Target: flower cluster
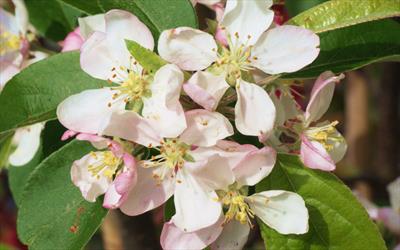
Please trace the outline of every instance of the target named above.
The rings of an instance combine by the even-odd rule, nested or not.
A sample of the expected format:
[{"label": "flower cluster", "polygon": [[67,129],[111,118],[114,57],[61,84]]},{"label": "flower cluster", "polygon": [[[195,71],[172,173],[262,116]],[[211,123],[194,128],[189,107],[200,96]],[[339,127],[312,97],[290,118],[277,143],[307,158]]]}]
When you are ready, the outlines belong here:
[{"label": "flower cluster", "polygon": [[[164,249],[201,249],[209,245],[224,249],[239,249],[243,247],[256,217],[281,234],[305,234],[308,230],[308,211],[302,198],[298,194],[282,190],[271,190],[258,193],[250,192],[249,187],[257,184],[271,173],[276,162],[277,152],[298,153],[307,167],[330,171],[335,168],[335,163],[343,157],[347,146],[335,127],[337,121],[316,123],[328,109],[336,83],[343,78],[327,71],[318,78],[312,91],[310,101],[304,113],[293,98],[291,86],[276,79],[282,74],[294,72],[313,62],[319,54],[319,37],[311,31],[297,26],[273,24],[274,13],[271,9],[272,0],[244,1],[229,0],[225,7],[217,0],[207,5],[217,11],[218,28],[214,35],[188,26],[163,31],[158,39],[157,52],[166,63],[155,71],[146,69],[127,49],[125,41],[130,40],[149,50],[155,50],[155,41],[149,29],[134,15],[122,10],[112,10],[104,14],[80,18],[79,27],[64,40],[64,51],[80,49],[80,67],[92,77],[108,81],[111,86],[98,89],[90,89],[69,97],[58,106],[57,113],[58,119],[68,130],[63,137],[90,141],[97,150],[75,161],[71,169],[71,178],[86,200],[93,202],[99,196],[105,193],[103,206],[112,209],[118,208],[127,215],[139,215],[160,206],[173,196],[175,213],[162,229],[161,244]],[[257,137],[262,147],[234,142],[234,133]]]}]

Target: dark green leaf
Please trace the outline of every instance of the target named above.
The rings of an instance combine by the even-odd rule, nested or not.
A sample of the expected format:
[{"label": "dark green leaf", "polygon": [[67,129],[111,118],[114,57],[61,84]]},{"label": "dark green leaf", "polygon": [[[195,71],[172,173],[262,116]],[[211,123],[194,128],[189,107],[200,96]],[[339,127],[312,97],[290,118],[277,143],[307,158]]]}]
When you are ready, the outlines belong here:
[{"label": "dark green leaf", "polygon": [[66,35],[74,29],[77,25],[77,18],[84,14],[81,11],[68,5],[61,1],[57,0],[25,0],[29,15],[29,20],[35,27],[38,32],[42,35],[55,41],[63,40]]},{"label": "dark green leaf", "polygon": [[164,30],[184,26],[196,28],[198,25],[196,15],[190,1],[186,0],[134,0],[130,1],[124,0],[101,0],[93,1],[71,0],[60,0],[88,14],[96,14],[105,12],[112,9],[121,9],[129,11],[136,15],[140,20],[146,24],[151,31],[154,37],[158,38],[159,34]]},{"label": "dark green leaf", "polygon": [[385,245],[376,226],[370,219],[366,211],[342,182],[331,173],[312,170],[304,167],[297,156],[283,155],[279,155],[277,163],[273,171],[269,176],[256,186],[257,192],[268,190],[286,190],[295,192],[302,196],[305,201],[310,216],[309,223],[310,228],[308,233],[303,235],[281,235],[264,224],[260,222],[261,231],[267,248],[271,250],[278,249],[339,249],[343,250],[366,249],[372,249],[376,250],[385,249]]},{"label": "dark green leaf", "polygon": [[286,0],[284,5],[287,10],[290,17],[291,17],[295,16],[304,11],[306,11],[311,8],[317,5],[327,1],[328,0],[309,0],[305,1],[293,0]]},{"label": "dark green leaf", "polygon": [[42,121],[56,119],[55,111],[59,103],[69,96],[87,89],[99,88],[108,84],[106,81],[95,79],[91,77],[81,70],[79,62],[79,52],[68,52],[53,56],[33,64],[11,79],[0,94],[0,107],[2,107],[2,112],[0,112],[0,133],[18,128],[27,125]]},{"label": "dark green leaf", "polygon": [[166,222],[170,220],[175,213],[174,198],[175,197],[170,197],[165,204],[164,211],[164,222]]},{"label": "dark green leaf", "polygon": [[8,169],[8,176],[9,186],[11,190],[14,200],[17,206],[19,207],[21,200],[22,193],[23,189],[27,182],[28,178],[35,168],[36,168],[43,158],[43,148],[41,145],[34,157],[30,162],[25,165],[21,166],[10,166]]},{"label": "dark green leaf", "polygon": [[[304,27],[318,33],[341,28],[357,24],[380,19],[397,16],[400,16],[400,0],[330,0],[332,1],[327,1],[308,10],[301,13],[287,22],[291,24]],[[323,2],[325,0],[310,0],[304,1],[290,0],[286,2],[289,4],[289,11],[291,5],[299,6],[304,8],[305,6],[310,7],[319,2]]]},{"label": "dark green leaf", "polygon": [[90,238],[98,228],[106,214],[107,210],[103,208],[101,199],[98,199],[96,203],[91,203],[84,200],[79,189],[72,182],[70,176],[70,170],[73,162],[91,151],[93,148],[89,143],[78,141],[72,141],[45,159],[33,172],[27,182],[22,197],[17,224],[18,231],[21,241],[28,245],[30,249],[79,249],[83,248]]},{"label": "dark green leaf", "polygon": [[13,147],[12,146],[12,140],[14,133],[12,132],[7,132],[9,133],[0,134],[0,172],[3,167],[7,167],[8,165],[8,159],[11,153]]},{"label": "dark green leaf", "polygon": [[320,46],[321,51],[317,59],[312,64],[297,72],[283,76],[283,78],[311,78],[316,77],[321,73],[328,70],[339,73],[356,69],[375,62],[386,60],[400,60],[400,24],[393,20],[388,19],[364,23],[348,27],[319,34],[321,43]]}]

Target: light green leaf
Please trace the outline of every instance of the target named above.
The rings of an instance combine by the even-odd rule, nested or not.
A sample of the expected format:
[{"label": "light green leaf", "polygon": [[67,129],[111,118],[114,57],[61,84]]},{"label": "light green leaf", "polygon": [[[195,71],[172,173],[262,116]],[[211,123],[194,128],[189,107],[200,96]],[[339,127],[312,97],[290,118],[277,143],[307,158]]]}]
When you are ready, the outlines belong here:
[{"label": "light green leaf", "polygon": [[141,46],[141,45],[134,41],[126,40],[126,44],[127,48],[131,54],[140,65],[147,71],[152,74],[154,73],[160,68],[164,65],[168,63],[167,62],[154,52],[148,49]]},{"label": "light green leaf", "polygon": [[14,133],[10,132],[7,133],[1,134],[0,135],[0,172],[1,170],[1,169],[8,166],[8,160],[12,150],[12,140]]},{"label": "light green leaf", "polygon": [[301,13],[288,21],[287,24],[291,24],[304,27],[318,33],[324,32],[366,22],[396,16],[400,16],[400,0],[332,0],[321,4]]},{"label": "light green leaf", "polygon": [[339,73],[356,69],[372,63],[387,60],[400,60],[400,23],[389,19],[364,23],[348,27],[319,34],[320,38],[320,53],[318,57],[313,63],[301,70],[291,74],[284,75],[283,78],[312,78],[316,77],[321,73],[328,70]]},{"label": "light green leaf", "polygon": [[49,120],[56,119],[56,109],[58,104],[70,95],[78,93],[86,89],[90,89],[99,88],[108,84],[106,81],[95,79],[91,77],[81,70],[79,60],[79,52],[68,52],[53,56],[33,64],[18,74],[7,83],[0,95],[0,107],[2,107],[2,112],[0,112],[0,134],[14,129],[38,122]]},{"label": "light green leaf", "polygon": [[273,171],[269,176],[256,186],[257,192],[268,190],[286,190],[295,192],[302,196],[305,201],[310,216],[309,221],[309,233],[302,235],[282,235],[271,229],[260,221],[261,233],[266,245],[267,249],[272,250],[285,248],[290,249],[338,249],[343,250],[366,249],[371,249],[378,250],[385,249],[385,245],[376,226],[371,220],[365,210],[352,194],[350,190],[336,177],[332,174],[327,172],[312,170],[303,166],[297,156],[283,155],[278,155],[278,161]]},{"label": "light green leaf", "polygon": [[125,0],[101,0],[93,1],[71,0],[60,0],[90,15],[107,12],[107,11],[113,9],[120,9],[129,11],[137,16],[141,21],[147,25],[156,39],[163,30],[184,26],[196,28],[198,26],[197,19],[193,8],[189,0],[133,0],[129,1]]},{"label": "light green leaf", "polygon": [[74,186],[71,180],[70,173],[71,166],[73,162],[91,151],[93,148],[88,142],[73,141],[52,154],[47,158],[37,167],[29,178],[23,192],[17,223],[17,228],[21,241],[28,245],[30,249],[82,249],[98,228],[106,214],[107,210],[103,208],[101,199],[98,199],[96,203],[91,203],[84,200],[78,188]]}]

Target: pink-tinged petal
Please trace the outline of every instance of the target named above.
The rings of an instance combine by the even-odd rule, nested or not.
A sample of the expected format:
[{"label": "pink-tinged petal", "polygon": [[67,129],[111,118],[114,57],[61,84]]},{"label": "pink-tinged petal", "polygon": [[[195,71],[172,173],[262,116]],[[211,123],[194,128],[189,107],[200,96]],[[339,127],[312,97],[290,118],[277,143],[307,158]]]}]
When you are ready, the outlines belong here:
[{"label": "pink-tinged petal", "polygon": [[272,148],[268,147],[264,147],[264,148],[250,152],[244,158],[233,170],[236,178],[237,183],[240,185],[252,186],[256,184],[270,174],[275,164],[276,160],[276,151]]},{"label": "pink-tinged petal", "polygon": [[274,125],[276,113],[275,107],[267,92],[261,87],[255,84],[247,82],[243,80],[238,80],[240,81],[236,89],[238,97],[238,100],[235,106],[235,121],[236,127],[243,135],[258,136],[263,135],[268,136],[271,132]]},{"label": "pink-tinged petal", "polygon": [[[190,152],[190,155],[194,158],[195,162],[186,162],[184,166],[185,170],[199,182],[203,187],[207,187],[211,190],[225,189],[235,181],[235,176],[231,169],[228,161],[226,157],[220,156],[216,151],[211,148],[200,148]],[[211,153],[203,152],[207,150]]]},{"label": "pink-tinged petal", "polygon": [[10,13],[6,11],[2,8],[0,8],[0,18],[1,28],[0,30],[2,33],[6,31],[7,32],[17,35],[19,34],[19,31],[18,26],[16,21],[15,16]]},{"label": "pink-tinged petal", "polygon": [[186,128],[186,121],[183,108],[179,100],[183,79],[183,73],[176,65],[168,64],[160,68],[156,73],[153,81],[150,86],[151,92],[151,97],[145,98],[143,100],[142,116],[148,120],[161,137],[170,138],[178,137]]},{"label": "pink-tinged petal", "polygon": [[221,140],[233,134],[233,128],[228,119],[221,114],[216,112],[212,112],[205,110],[199,109],[191,110],[186,112],[187,129],[181,134],[180,139],[187,144],[205,147],[216,145],[217,141]]},{"label": "pink-tinged petal", "polygon": [[215,36],[215,40],[220,44],[227,47],[228,45],[228,40],[226,35],[225,30],[224,30],[220,27],[218,26],[216,30]]},{"label": "pink-tinged petal", "polygon": [[136,169],[130,169],[124,172],[123,172],[116,177],[114,181],[110,186],[105,194],[103,205],[104,208],[114,209],[120,207],[122,203],[124,203],[127,198],[130,191],[135,186],[137,182],[137,178]]},{"label": "pink-tinged petal", "polygon": [[96,134],[101,133],[103,128],[107,125],[113,112],[125,109],[125,104],[123,101],[114,103],[109,107],[109,103],[113,101],[112,96],[115,91],[113,91],[109,88],[103,88],[101,89],[86,90],[78,94],[72,95],[59,104],[57,108],[57,116],[61,124],[65,127],[71,130],[83,133]]},{"label": "pink-tinged petal", "polygon": [[88,167],[93,164],[97,162],[100,156],[94,158],[93,154],[98,155],[102,152],[94,152],[84,156],[80,159],[74,162],[71,169],[71,178],[74,185],[78,187],[81,191],[82,195],[87,201],[94,202],[98,196],[105,193],[109,187],[112,181],[111,179],[101,174],[98,177],[92,174],[92,172],[88,171]]},{"label": "pink-tinged petal", "polygon": [[201,70],[206,68],[217,59],[217,46],[212,36],[205,32],[195,29],[187,27],[181,27],[176,29],[166,30],[161,33],[158,44],[158,50],[161,57],[166,60],[177,65],[182,69],[192,71]]},{"label": "pink-tinged petal", "polygon": [[231,169],[233,169],[237,167],[249,153],[253,152],[257,152],[259,149],[253,145],[249,144],[244,144],[242,145],[238,143],[231,141],[223,140],[219,140],[216,147],[218,149],[218,153],[226,159]]},{"label": "pink-tinged petal", "polygon": [[193,232],[212,225],[216,223],[220,217],[222,210],[221,204],[218,201],[218,197],[214,190],[210,190],[207,186],[202,183],[189,173],[183,168],[177,173],[174,197],[174,201],[176,213],[171,220],[177,227],[186,232]]},{"label": "pink-tinged petal", "polygon": [[398,211],[400,214],[400,177],[397,177],[397,179],[390,183],[387,187],[387,188],[389,195],[391,205],[394,211]]},{"label": "pink-tinged petal", "polygon": [[198,71],[191,77],[187,83],[183,85],[185,92],[198,104],[210,111],[214,111],[217,107],[220,100],[223,96],[225,92],[229,87],[225,80],[225,77],[221,75],[219,76],[213,74],[209,72]]},{"label": "pink-tinged petal", "polygon": [[83,133],[79,133],[76,137],[77,140],[86,141],[90,142],[95,148],[100,150],[109,147],[109,146],[112,142],[112,140],[104,137],[92,134]]},{"label": "pink-tinged petal", "polygon": [[[215,3],[211,8],[215,11],[216,15],[216,22],[217,20],[219,24],[220,23],[223,17],[225,10],[224,5],[220,0],[219,3]],[[217,31],[218,33],[218,28]]]},{"label": "pink-tinged petal", "polygon": [[98,15],[94,15],[81,18],[78,18],[79,26],[80,30],[80,34],[84,40],[88,39],[94,32],[99,31],[104,33],[106,32],[105,23],[105,14],[96,14]]},{"label": "pink-tinged petal", "polygon": [[271,191],[266,191],[259,193],[257,193],[245,199],[257,217],[270,227],[282,234],[302,234],[307,233],[309,228],[308,224],[309,214],[302,197],[295,193],[281,190],[273,190]]},{"label": "pink-tinged petal", "polygon": [[62,52],[72,51],[74,50],[78,50],[80,49],[84,42],[83,38],[80,34],[80,28],[78,27],[73,31],[68,34],[62,43]]},{"label": "pink-tinged petal", "polygon": [[393,208],[384,207],[386,208],[382,208],[378,209],[378,220],[382,221],[389,230],[393,233],[397,235],[400,235],[400,216],[399,212],[392,209]]},{"label": "pink-tinged petal", "polygon": [[161,138],[159,133],[155,130],[153,125],[147,120],[140,116],[135,112],[131,111],[121,110],[122,111],[115,112],[111,115],[109,121],[106,126],[102,128],[101,134],[110,136],[114,136],[138,143],[145,146],[156,146],[160,145]]},{"label": "pink-tinged petal", "polygon": [[170,177],[170,174],[166,174],[164,180],[159,180],[155,179],[155,175],[159,169],[155,168],[145,168],[141,166],[138,166],[137,171],[137,183],[130,191],[127,198],[124,202],[120,207],[121,211],[126,214],[132,216],[141,214],[153,209],[161,205],[169,199],[173,195],[175,183],[175,179]]},{"label": "pink-tinged petal", "polygon": [[313,169],[319,169],[325,171],[333,171],[336,167],[334,162],[326,150],[323,145],[315,141],[310,141],[305,135],[301,135],[301,139],[300,158],[304,164],[306,166]]},{"label": "pink-tinged petal", "polygon": [[160,242],[163,249],[185,250],[189,249],[193,250],[198,249],[200,250],[205,248],[217,239],[223,229],[222,222],[223,224],[223,216],[220,216],[220,218],[217,222],[210,226],[193,232],[185,232],[177,227],[173,222],[168,222],[164,224],[160,238]]},{"label": "pink-tinged petal", "polygon": [[130,67],[130,55],[126,48],[120,48],[121,51],[116,51],[119,47],[114,48],[109,44],[112,42],[107,39],[107,34],[102,32],[96,31],[85,41],[81,48],[80,63],[82,69],[87,73],[93,77],[101,79],[106,80],[110,79],[116,73],[111,70],[115,67],[117,68],[121,66],[128,68]]},{"label": "pink-tinged petal", "polygon": [[330,71],[326,71],[319,76],[314,85],[311,94],[310,100],[307,106],[305,114],[306,125],[308,126],[311,122],[319,120],[322,116],[328,109],[334,94],[335,84],[339,82],[340,80],[344,78],[343,74],[336,76]]},{"label": "pink-tinged petal", "polygon": [[250,232],[250,228],[248,224],[242,224],[236,220],[232,220],[227,223],[224,227],[222,232],[218,238],[211,246],[211,250],[217,250],[221,249],[226,250],[242,250],[247,241]]},{"label": "pink-tinged petal", "polygon": [[40,146],[41,138],[41,133],[44,127],[44,123],[38,123],[25,127],[17,129],[14,135],[12,140],[12,144],[16,147],[9,157],[9,163],[14,166],[22,166],[30,162],[34,157]]},{"label": "pink-tinged petal", "polygon": [[251,45],[255,44],[263,32],[268,29],[272,22],[273,21],[274,13],[273,11],[269,9],[272,5],[272,0],[258,0],[246,1],[235,0],[231,1],[227,1],[227,2],[223,18],[222,16],[221,26],[225,27],[233,39],[235,33],[237,33],[239,38],[238,38],[241,43]]},{"label": "pink-tinged petal", "polygon": [[4,87],[9,80],[14,76],[20,72],[20,69],[15,65],[14,64],[2,61],[0,61],[0,75],[1,73],[0,82],[0,93]]},{"label": "pink-tinged petal", "polygon": [[361,204],[366,210],[371,219],[376,220],[378,219],[378,212],[379,208],[373,203],[359,192],[353,190],[353,193],[354,195],[358,200]]},{"label": "pink-tinged petal", "polygon": [[26,8],[25,4],[23,0],[12,0],[13,3],[15,7],[15,18],[18,29],[21,34],[25,36],[28,26],[28,12]]},{"label": "pink-tinged petal", "polygon": [[303,114],[303,112],[300,107],[296,102],[293,96],[289,93],[283,92],[285,93],[281,93],[279,97],[275,94],[271,94],[271,98],[277,110],[276,111],[276,126],[281,126],[289,119],[294,118],[299,115]]},{"label": "pink-tinged petal", "polygon": [[78,133],[78,132],[71,130],[66,130],[63,134],[61,138],[62,142],[63,141],[67,140],[77,135]]},{"label": "pink-tinged petal", "polygon": [[[145,24],[140,21],[136,16],[131,13],[127,11],[114,9],[109,11],[105,15],[105,21],[107,38],[113,48],[113,52],[120,52],[124,51],[129,53],[126,48],[125,39],[132,40],[136,42],[142,46],[148,49],[153,50],[154,46],[154,40],[152,35],[150,31]],[[119,56],[125,56],[125,53],[118,55]]]},{"label": "pink-tinged petal", "polygon": [[269,74],[277,74],[287,72],[287,73],[294,72],[306,66],[315,60],[319,53],[319,37],[311,31],[301,27],[287,25],[283,25],[269,30],[263,34],[257,42],[252,53],[253,58],[257,58],[252,61],[253,65],[258,68]]}]

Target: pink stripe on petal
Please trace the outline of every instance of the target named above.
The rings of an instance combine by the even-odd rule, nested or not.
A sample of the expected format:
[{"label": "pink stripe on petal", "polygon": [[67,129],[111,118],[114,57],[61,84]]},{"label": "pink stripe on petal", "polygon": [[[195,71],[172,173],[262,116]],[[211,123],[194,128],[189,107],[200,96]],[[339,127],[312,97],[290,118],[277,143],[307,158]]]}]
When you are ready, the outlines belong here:
[{"label": "pink stripe on petal", "polygon": [[71,130],[66,130],[63,134],[61,138],[62,142],[63,141],[70,139],[72,137],[73,137],[79,133]]},{"label": "pink stripe on petal", "polygon": [[314,141],[310,141],[305,135],[301,135],[301,142],[300,157],[304,164],[308,167],[314,169],[319,169],[325,171],[332,171],[336,168],[335,164],[328,153],[323,146],[319,143]]}]

